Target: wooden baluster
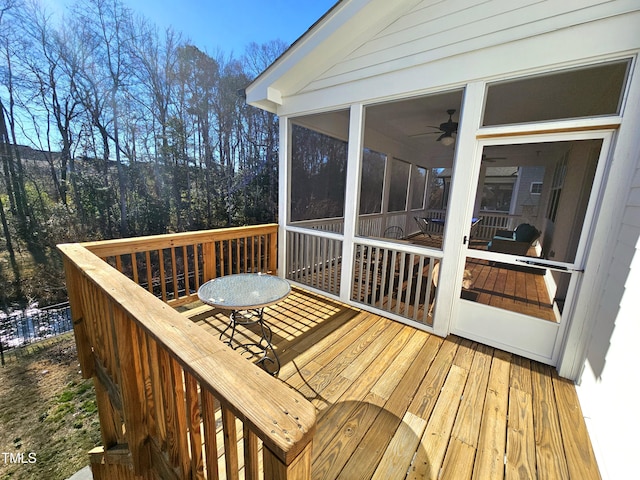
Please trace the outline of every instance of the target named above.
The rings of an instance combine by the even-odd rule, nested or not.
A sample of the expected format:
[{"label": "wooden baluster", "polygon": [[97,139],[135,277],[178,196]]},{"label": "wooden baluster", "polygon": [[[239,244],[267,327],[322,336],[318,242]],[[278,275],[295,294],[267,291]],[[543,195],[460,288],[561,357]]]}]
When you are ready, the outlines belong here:
[{"label": "wooden baluster", "polygon": [[[414,306],[413,319],[418,321],[422,321],[422,319],[418,319],[418,314],[420,306],[422,301],[421,296],[422,287],[424,275],[423,268],[424,270],[424,263],[425,257],[421,255],[419,258],[418,266],[418,270],[416,282],[416,292],[414,300]],[[424,303],[422,307],[428,311],[428,304]],[[428,291],[428,284],[426,288]],[[428,298],[429,293],[427,293]]]},{"label": "wooden baluster", "polygon": [[215,415],[216,411],[216,401],[212,394],[207,390],[202,390],[201,395],[204,438],[205,453],[207,470],[207,476],[208,480],[215,480],[219,479],[217,434],[217,427]]},{"label": "wooden baluster", "polygon": [[179,466],[181,461],[180,457],[182,450],[179,444],[180,440],[178,432],[179,431],[178,422],[179,421],[176,417],[176,400],[173,385],[173,378],[171,365],[172,361],[167,351],[158,345],[157,352],[161,378],[160,383],[162,390],[163,403],[164,411],[161,415],[165,418],[166,426],[166,451],[172,466]]},{"label": "wooden baluster", "polygon": [[201,418],[201,412],[198,397],[198,385],[194,377],[185,371],[185,384],[186,402],[187,418],[191,452],[191,473],[193,479],[204,479],[204,467],[202,451]]},{"label": "wooden baluster", "polygon": [[[398,278],[398,282],[396,286],[396,303],[395,310],[396,314],[400,314],[402,310],[402,305],[403,285],[405,276],[406,262],[406,254],[402,252],[393,252],[400,256],[400,262],[399,269],[397,272]],[[393,265],[397,267],[397,258]]]},{"label": "wooden baluster", "polygon": [[259,259],[257,256],[257,240],[255,236],[249,237],[250,247],[250,264],[251,272],[255,273],[259,272]]},{"label": "wooden baluster", "polygon": [[133,280],[135,283],[139,284],[139,280],[137,264],[137,258],[136,253],[132,253],[131,256]]},{"label": "wooden baluster", "polygon": [[190,272],[189,263],[189,258],[187,250],[187,246],[183,246],[182,248],[184,276],[184,280],[185,296],[190,296],[190,289],[189,270]]},{"label": "wooden baluster", "polygon": [[153,294],[153,281],[151,265],[150,251],[145,251],[146,269],[147,281],[148,285],[147,288],[149,292]]},{"label": "wooden baluster", "polygon": [[224,241],[221,241],[217,242],[219,246],[219,251],[218,256],[220,264],[220,275],[222,276],[226,275],[225,263],[224,246]]},{"label": "wooden baluster", "polygon": [[122,310],[116,308],[113,317],[113,325],[119,362],[119,384],[121,388],[123,413],[126,429],[126,435],[128,447],[131,453],[131,457],[134,473],[139,476],[147,471],[151,465],[151,458],[148,441],[148,433],[146,427],[145,415],[146,407],[144,387],[141,381],[143,377],[141,363],[139,335],[139,327],[128,318]]},{"label": "wooden baluster", "polygon": [[243,264],[241,252],[241,239],[236,239],[235,242],[235,255],[236,273],[242,273],[246,272],[246,266],[243,266]]},{"label": "wooden baluster", "polygon": [[227,256],[228,262],[228,266],[229,274],[233,274],[234,273],[233,252],[233,240],[229,239],[225,241],[226,243]]},{"label": "wooden baluster", "polygon": [[171,269],[173,289],[173,297],[176,301],[179,297],[179,291],[177,275],[176,248],[171,248]]},{"label": "wooden baluster", "polygon": [[147,346],[149,362],[151,389],[153,401],[152,400],[153,415],[155,419],[155,427],[156,429],[154,433],[161,449],[166,448],[167,438],[166,418],[164,414],[166,410],[165,408],[162,370],[158,361],[159,355],[156,341],[152,337],[147,337]]},{"label": "wooden baluster", "polygon": [[237,443],[237,436],[235,418],[234,414],[228,408],[223,406],[222,409],[222,418],[224,441],[226,476],[228,480],[239,480],[239,473]]},{"label": "wooden baluster", "polygon": [[243,251],[243,271],[248,273],[254,271],[251,267],[251,262],[249,262],[248,255],[248,244],[249,242],[251,237],[244,237],[242,241]]},{"label": "wooden baluster", "polygon": [[141,330],[138,338],[140,346],[139,345],[140,358],[142,369],[142,380],[144,388],[145,400],[145,416],[149,435],[153,437],[157,437],[156,415],[155,408],[154,394],[152,385],[151,370],[152,368],[150,363],[148,342],[150,338],[148,335]]},{"label": "wooden baluster", "polygon": [[158,252],[160,277],[161,289],[161,297],[163,302],[167,303],[166,284],[166,277],[164,257],[164,253],[163,249],[159,249]]},{"label": "wooden baluster", "polygon": [[244,456],[244,471],[246,480],[258,480],[259,478],[258,441],[258,438],[254,432],[245,424],[243,428]]},{"label": "wooden baluster", "polygon": [[202,248],[202,244],[193,244],[194,270],[194,290],[198,290],[201,284],[200,277],[200,252]]},{"label": "wooden baluster", "polygon": [[205,282],[212,279],[216,277],[215,245],[215,243],[211,241],[203,244],[202,252],[203,258],[203,281]]},{"label": "wooden baluster", "polygon": [[185,387],[182,368],[176,359],[171,356],[171,375],[175,400],[174,406],[175,410],[176,428],[175,436],[176,442],[176,448],[179,453],[179,465],[185,478],[187,478],[191,469],[191,465],[188,445],[187,440],[188,436],[187,431],[187,421],[186,402]]}]

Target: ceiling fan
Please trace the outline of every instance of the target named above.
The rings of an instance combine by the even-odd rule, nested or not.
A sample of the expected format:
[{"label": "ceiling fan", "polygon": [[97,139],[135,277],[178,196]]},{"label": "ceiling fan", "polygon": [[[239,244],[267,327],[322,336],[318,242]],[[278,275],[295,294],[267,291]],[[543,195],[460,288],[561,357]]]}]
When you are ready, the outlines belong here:
[{"label": "ceiling fan", "polygon": [[481,159],[482,163],[493,163],[499,160],[505,160],[508,158],[504,157],[490,157],[484,154],[482,154],[482,158]]},{"label": "ceiling fan", "polygon": [[441,141],[444,145],[448,146],[454,143],[455,139],[454,140],[453,134],[457,133],[458,126],[458,122],[454,122],[452,119],[452,115],[457,111],[454,109],[448,109],[447,113],[449,117],[448,121],[441,123],[439,127],[433,126],[429,126],[429,128],[434,128],[439,131],[433,132],[428,132],[415,135],[411,135],[411,137],[415,137],[430,134],[440,134],[436,141]]}]

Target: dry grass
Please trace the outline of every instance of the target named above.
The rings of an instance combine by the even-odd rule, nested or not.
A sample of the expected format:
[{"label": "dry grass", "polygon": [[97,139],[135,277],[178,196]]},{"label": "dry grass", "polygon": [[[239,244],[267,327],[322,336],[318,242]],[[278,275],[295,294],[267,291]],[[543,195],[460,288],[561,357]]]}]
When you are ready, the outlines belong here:
[{"label": "dry grass", "polygon": [[0,479],[65,479],[89,463],[88,450],[101,443],[93,385],[91,380],[84,380],[80,374],[74,339],[70,333],[57,338],[54,342],[30,348],[7,362],[6,367],[0,367]]}]

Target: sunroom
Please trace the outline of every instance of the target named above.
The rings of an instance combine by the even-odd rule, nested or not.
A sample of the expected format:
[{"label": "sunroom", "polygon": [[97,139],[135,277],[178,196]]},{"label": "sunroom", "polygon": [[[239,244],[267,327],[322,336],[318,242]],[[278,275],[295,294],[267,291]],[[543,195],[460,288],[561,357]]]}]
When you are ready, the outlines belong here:
[{"label": "sunroom", "polygon": [[446,91],[356,105],[349,108],[283,118],[286,195],[281,213],[286,234],[281,260],[288,279],[441,335],[450,332],[557,366],[565,329],[571,317],[587,257],[587,248],[608,168],[612,138],[619,123],[632,59],[623,58],[520,77],[470,84]]}]

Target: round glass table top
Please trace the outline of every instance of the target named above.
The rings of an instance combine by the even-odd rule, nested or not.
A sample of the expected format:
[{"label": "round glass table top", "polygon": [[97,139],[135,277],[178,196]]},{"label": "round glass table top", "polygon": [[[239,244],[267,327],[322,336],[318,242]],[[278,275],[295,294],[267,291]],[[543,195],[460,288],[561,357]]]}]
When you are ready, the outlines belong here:
[{"label": "round glass table top", "polygon": [[247,273],[230,275],[217,278],[204,283],[198,290],[198,296],[202,302],[217,307],[234,310],[255,309],[273,304],[286,297],[290,292],[291,288],[289,283],[284,279],[271,275],[259,273]]}]

